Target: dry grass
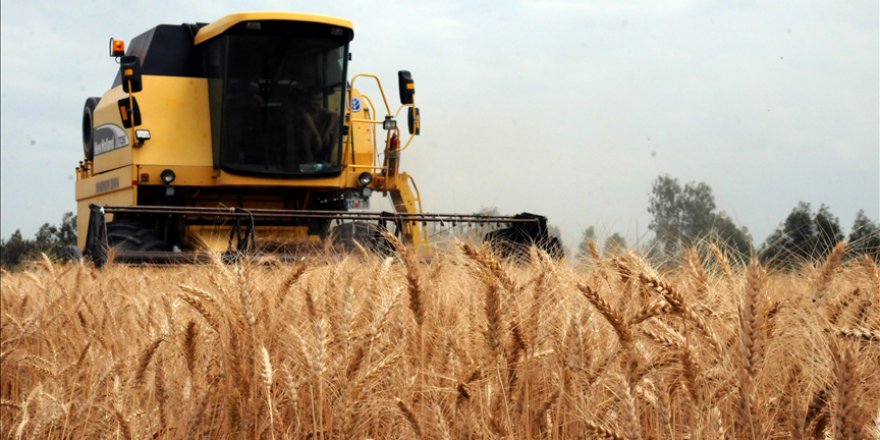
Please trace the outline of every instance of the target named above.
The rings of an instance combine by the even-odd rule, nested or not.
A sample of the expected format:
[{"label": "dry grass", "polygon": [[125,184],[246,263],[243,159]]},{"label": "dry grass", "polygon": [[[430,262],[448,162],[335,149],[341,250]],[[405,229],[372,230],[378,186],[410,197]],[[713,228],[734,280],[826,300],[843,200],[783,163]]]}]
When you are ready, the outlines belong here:
[{"label": "dry grass", "polygon": [[773,273],[755,263],[745,267],[732,265],[718,248],[688,254],[680,269],[659,273],[634,253],[595,261],[586,267],[558,263],[533,250],[529,265],[505,263],[478,246],[463,245],[426,263],[406,254],[388,259],[366,255],[327,256],[292,265],[214,265],[150,268],[114,266],[103,270],[40,261],[24,273],[3,273],[0,355],[0,425],[2,438],[457,438],[878,438],[880,428],[880,295],[876,263],[859,259],[842,265],[838,254],[822,264],[804,266],[799,273]]}]

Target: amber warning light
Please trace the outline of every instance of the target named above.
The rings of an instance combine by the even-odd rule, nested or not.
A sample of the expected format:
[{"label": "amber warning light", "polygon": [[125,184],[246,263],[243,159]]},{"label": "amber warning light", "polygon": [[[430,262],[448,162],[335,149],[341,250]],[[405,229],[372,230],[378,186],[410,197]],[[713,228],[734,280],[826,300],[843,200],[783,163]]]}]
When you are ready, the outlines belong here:
[{"label": "amber warning light", "polygon": [[120,57],[124,56],[125,48],[125,44],[123,40],[117,40],[111,37],[110,44],[110,57]]}]

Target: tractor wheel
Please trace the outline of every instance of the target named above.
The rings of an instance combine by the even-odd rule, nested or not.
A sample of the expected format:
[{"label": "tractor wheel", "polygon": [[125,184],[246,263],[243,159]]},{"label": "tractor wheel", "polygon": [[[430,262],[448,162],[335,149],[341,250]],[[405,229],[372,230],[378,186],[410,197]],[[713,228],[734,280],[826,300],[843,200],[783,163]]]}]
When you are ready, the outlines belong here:
[{"label": "tractor wheel", "polygon": [[484,242],[488,242],[495,253],[502,258],[526,262],[531,258],[530,250],[531,246],[535,246],[539,249],[545,251],[551,258],[559,260],[565,257],[564,250],[560,241],[557,237],[551,236],[543,238],[535,238],[523,232],[523,230],[515,227],[510,227],[487,233],[484,237]]},{"label": "tractor wheel", "polygon": [[61,247],[58,251],[58,258],[63,262],[71,262],[76,263],[82,260],[83,256],[82,251],[75,245],[68,245]]},{"label": "tractor wheel", "polygon": [[349,223],[345,223],[335,227],[330,234],[332,243],[335,248],[345,252],[353,252],[357,247],[355,241],[369,251],[382,255],[392,255],[394,252],[394,246],[383,236],[381,228],[374,224],[362,222],[353,222]]},{"label": "tractor wheel", "polygon": [[107,224],[107,236],[110,247],[125,251],[165,251],[166,247],[163,239],[158,231],[145,223],[128,220],[118,220]]}]

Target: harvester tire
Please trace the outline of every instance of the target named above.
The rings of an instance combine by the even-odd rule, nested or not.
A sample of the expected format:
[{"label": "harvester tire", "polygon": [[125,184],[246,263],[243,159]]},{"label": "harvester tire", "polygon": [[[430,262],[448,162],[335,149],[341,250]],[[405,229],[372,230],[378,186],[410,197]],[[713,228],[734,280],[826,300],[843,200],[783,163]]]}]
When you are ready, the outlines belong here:
[{"label": "harvester tire", "polygon": [[549,234],[546,224],[546,217],[528,213],[520,213],[514,218],[539,220],[537,223],[515,224],[509,227],[487,233],[484,237],[484,241],[489,243],[493,249],[499,256],[523,261],[528,261],[530,257],[530,247],[535,246],[539,249],[546,252],[553,259],[564,259],[564,250],[559,239]]},{"label": "harvester tire", "polygon": [[167,249],[158,231],[143,223],[134,221],[124,220],[118,220],[107,224],[107,233],[108,243],[111,248],[115,248],[126,251],[163,251]]},{"label": "harvester tire", "polygon": [[59,259],[63,262],[79,262],[83,257],[82,251],[75,245],[67,245],[59,248],[57,255]]},{"label": "harvester tire", "polygon": [[84,156],[87,161],[92,161],[94,157],[94,111],[100,99],[97,97],[90,97],[86,99],[84,106],[82,122],[83,138],[83,150]]},{"label": "harvester tire", "polygon": [[342,224],[335,227],[331,232],[331,240],[334,247],[344,252],[354,252],[357,248],[355,241],[368,251],[383,255],[392,255],[394,252],[394,246],[383,236],[381,228],[375,224],[362,222],[351,222]]}]

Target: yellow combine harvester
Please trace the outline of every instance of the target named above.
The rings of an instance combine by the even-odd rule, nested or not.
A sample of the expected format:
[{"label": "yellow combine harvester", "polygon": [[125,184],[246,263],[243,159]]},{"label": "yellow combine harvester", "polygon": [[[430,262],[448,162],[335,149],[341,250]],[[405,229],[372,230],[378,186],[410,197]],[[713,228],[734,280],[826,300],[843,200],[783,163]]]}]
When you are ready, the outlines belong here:
[{"label": "yellow combine harvester", "polygon": [[[400,156],[420,130],[420,115],[415,103],[415,85],[408,71],[398,72],[400,106],[393,111],[378,77],[367,73],[346,78],[353,28],[348,20],[316,15],[275,12],[248,12],[229,15],[209,24],[159,25],[133,39],[127,50],[121,40],[111,40],[110,51],[120,66],[112,88],[101,97],[87,98],[83,116],[84,159],[77,169],[78,232],[80,249],[100,266],[112,255],[123,261],[172,261],[198,259],[204,249],[230,254],[274,252],[290,255],[330,240],[346,248],[358,243],[381,252],[389,247],[381,232],[391,232],[422,253],[428,252],[427,224],[496,224],[504,227],[486,235],[493,243],[521,245],[535,243],[557,256],[561,253],[559,242],[547,234],[546,218],[525,213],[512,217],[422,213],[420,196],[411,176],[399,170]],[[373,191],[391,197],[395,212],[369,212],[369,201]],[[374,81],[381,95],[375,100],[359,92],[355,85]],[[406,118],[407,134],[401,134],[397,117]]]}]

